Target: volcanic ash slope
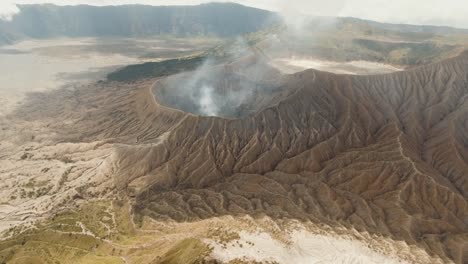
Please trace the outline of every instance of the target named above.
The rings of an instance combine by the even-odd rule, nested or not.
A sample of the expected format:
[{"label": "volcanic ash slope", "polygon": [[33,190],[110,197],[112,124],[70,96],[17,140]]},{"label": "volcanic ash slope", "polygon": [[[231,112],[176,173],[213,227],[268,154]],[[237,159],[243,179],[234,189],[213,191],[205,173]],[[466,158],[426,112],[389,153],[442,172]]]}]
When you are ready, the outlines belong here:
[{"label": "volcanic ash slope", "polygon": [[[224,216],[267,216],[273,220],[288,219],[338,226],[399,241],[422,249],[446,262],[467,263],[468,213],[467,204],[468,182],[468,52],[458,57],[412,70],[382,75],[366,76],[339,75],[311,70],[281,77],[278,81],[281,99],[275,96],[272,103],[240,118],[203,117],[164,106],[159,97],[154,100],[150,81],[125,85],[108,82],[109,88],[73,94],[73,100],[79,97],[83,109],[87,116],[57,132],[66,140],[97,140],[110,139],[119,144],[112,157],[112,173],[116,190],[132,199],[136,223],[147,217],[160,221],[192,222]],[[69,99],[55,100],[44,98],[50,108],[66,104]],[[47,109],[34,115],[47,114]]]},{"label": "volcanic ash slope", "polygon": [[228,119],[183,115],[164,143],[150,151],[159,155],[145,155],[148,169],[130,179],[130,183],[138,181],[143,188],[136,188],[136,212],[149,217],[187,221],[229,214],[267,215],[273,218],[289,218],[339,224],[419,245],[436,255],[462,264],[467,257],[468,132],[468,52],[456,58],[408,71],[383,75],[367,76],[338,75],[311,70],[287,76],[281,89],[291,92],[286,98],[257,113],[240,119]]}]

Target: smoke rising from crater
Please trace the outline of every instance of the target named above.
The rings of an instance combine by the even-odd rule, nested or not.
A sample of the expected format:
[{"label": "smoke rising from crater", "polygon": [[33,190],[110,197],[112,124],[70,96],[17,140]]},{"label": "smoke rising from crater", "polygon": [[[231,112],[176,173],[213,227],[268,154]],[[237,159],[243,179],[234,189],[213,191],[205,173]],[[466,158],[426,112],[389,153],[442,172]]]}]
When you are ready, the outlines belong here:
[{"label": "smoke rising from crater", "polygon": [[203,85],[201,87],[201,93],[199,101],[199,110],[203,115],[210,116],[217,116],[219,112],[218,106],[217,105],[214,100],[214,90],[211,86]]},{"label": "smoke rising from crater", "polygon": [[250,48],[243,39],[239,39],[227,51],[226,63],[218,64],[213,60],[208,59],[199,67],[195,71],[183,73],[171,76],[155,84],[155,93],[162,104],[188,112],[204,116],[216,116],[228,118],[239,118],[253,113],[270,102],[273,95],[278,91],[281,74],[276,70],[268,66],[267,61]]},{"label": "smoke rising from crater", "polygon": [[179,75],[169,77],[163,84],[163,91],[159,93],[159,97],[164,103],[176,108],[199,115],[208,116],[236,117],[240,116],[242,111],[240,108],[247,97],[253,95],[254,86],[247,84],[242,81],[236,80],[236,76],[231,75],[232,73],[225,72],[225,69],[221,66],[216,66],[211,60],[207,60],[203,65],[193,72],[184,73]]}]

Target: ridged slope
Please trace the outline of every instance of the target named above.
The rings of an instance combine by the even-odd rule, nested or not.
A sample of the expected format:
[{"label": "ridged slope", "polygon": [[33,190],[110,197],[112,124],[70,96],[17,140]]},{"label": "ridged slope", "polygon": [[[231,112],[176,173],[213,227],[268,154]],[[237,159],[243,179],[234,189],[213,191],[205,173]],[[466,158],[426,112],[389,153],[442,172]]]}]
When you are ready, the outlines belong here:
[{"label": "ridged slope", "polygon": [[288,96],[254,115],[240,119],[226,119],[214,117],[202,117],[161,106],[152,97],[150,82],[127,84],[110,83],[93,90],[81,89],[73,94],[37,98],[45,108],[27,116],[33,118],[61,109],[61,118],[81,118],[67,129],[60,125],[61,140],[89,140],[104,139],[127,144],[118,148],[112,157],[112,172],[117,188],[134,199],[135,211],[138,216],[146,215],[155,218],[188,221],[223,215],[267,215],[273,218],[287,218],[316,221],[386,236],[425,248],[429,253],[460,263],[467,263],[468,219],[468,52],[456,58],[404,72],[372,76],[339,75],[311,70],[285,77],[283,90],[290,91]]},{"label": "ridged slope", "polygon": [[342,224],[422,245],[439,256],[448,256],[460,264],[466,260],[468,173],[468,56],[465,54],[455,59],[405,72],[378,76],[341,76],[312,70],[290,76],[285,89],[295,89],[295,93],[280,103],[249,118],[234,120],[188,116],[175,127],[165,142],[150,150],[155,155],[144,155],[151,168],[142,174],[144,181],[136,181],[136,205],[139,213],[155,217],[171,218],[180,221],[199,219],[228,214],[266,214],[275,218],[309,219]]}]

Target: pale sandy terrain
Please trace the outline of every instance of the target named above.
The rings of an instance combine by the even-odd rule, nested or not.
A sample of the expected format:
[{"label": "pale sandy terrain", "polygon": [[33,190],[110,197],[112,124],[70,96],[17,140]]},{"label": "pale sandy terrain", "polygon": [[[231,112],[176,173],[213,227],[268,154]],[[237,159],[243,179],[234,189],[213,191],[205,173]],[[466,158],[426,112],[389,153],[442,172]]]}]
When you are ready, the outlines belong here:
[{"label": "pale sandy terrain", "polygon": [[106,39],[84,38],[73,39],[67,38],[39,40],[28,40],[13,45],[0,47],[0,96],[0,115],[10,111],[23,100],[26,93],[44,91],[78,83],[83,84],[105,78],[106,74],[124,65],[164,59],[173,56],[179,56],[193,52],[208,46],[216,40],[209,40],[197,39],[193,40],[147,39]]},{"label": "pale sandy terrain", "polygon": [[389,264],[402,263],[410,263],[400,259],[396,256],[387,256],[370,249],[364,243],[357,241],[341,239],[323,235],[316,235],[303,231],[294,231],[291,235],[289,243],[283,243],[272,238],[270,234],[266,233],[257,233],[239,232],[240,238],[226,247],[217,243],[212,243],[214,249],[212,256],[217,259],[227,262],[237,259],[252,260],[259,262],[288,263],[306,264],[307,263],[357,263],[361,264],[374,263],[385,263]]},{"label": "pale sandy terrain", "polygon": [[156,245],[163,248],[165,244],[174,244],[186,238],[197,238],[208,244],[211,250],[209,257],[215,259],[221,263],[229,263],[236,260],[242,260],[248,263],[255,261],[259,263],[298,263],[357,263],[361,264],[380,263],[392,264],[397,263],[443,263],[440,259],[429,256],[424,250],[407,244],[382,237],[372,236],[343,228],[332,229],[324,225],[318,225],[308,222],[300,223],[296,221],[277,221],[267,217],[259,218],[253,218],[248,216],[240,217],[224,216],[226,217],[216,217],[204,220],[184,223],[157,221],[145,218],[142,231],[151,232],[157,234],[140,246],[150,248]]},{"label": "pale sandy terrain", "polygon": [[[192,48],[188,40],[175,41],[151,39],[134,40],[126,39],[109,39],[101,40],[89,38],[80,39],[63,39],[26,41],[13,45],[0,47],[0,135],[0,233],[16,225],[29,223],[46,216],[53,209],[73,204],[82,186],[93,184],[99,192],[106,193],[111,189],[110,177],[106,172],[111,168],[112,156],[116,147],[104,141],[65,143],[57,143],[54,132],[48,128],[58,122],[67,125],[76,121],[72,119],[57,121],[54,117],[63,113],[60,109],[49,118],[41,120],[23,120],[21,115],[15,114],[15,110],[30,98],[55,89],[63,89],[69,91],[78,91],[83,87],[105,78],[106,74],[115,69],[124,65],[159,59],[169,56],[171,52],[181,53],[196,50],[208,44],[200,40],[195,41]],[[45,106],[37,105],[36,110]],[[156,54],[161,54],[161,58],[157,58]]]},{"label": "pale sandy terrain", "polygon": [[110,67],[117,67],[120,65],[139,62],[139,59],[117,54],[110,55],[93,52],[85,53],[80,56],[49,56],[40,50],[44,48],[53,49],[60,49],[67,45],[90,45],[83,40],[74,40],[67,39],[59,41],[52,41],[48,40],[40,41],[29,41],[10,46],[4,47],[4,49],[13,50],[18,53],[12,54],[0,53],[0,69],[2,73],[0,76],[0,103],[2,107],[0,110],[0,114],[8,113],[19,103],[23,100],[27,92],[38,92],[58,88],[70,82],[73,75],[85,72],[95,72],[95,74],[90,74],[88,78],[81,78],[81,81],[90,81],[91,78],[103,78],[105,73],[101,70]]},{"label": "pale sandy terrain", "polygon": [[293,73],[302,71],[308,69],[313,69],[340,74],[362,75],[375,74],[389,73],[404,70],[402,69],[391,65],[367,61],[357,61],[343,62],[329,61],[311,58],[282,58],[271,61],[271,65],[286,73]]},{"label": "pale sandy terrain", "polygon": [[[358,263],[362,264],[373,263],[442,263],[439,259],[433,258],[422,250],[408,245],[403,242],[396,242],[386,238],[371,236],[350,230],[342,229],[333,230],[325,226],[320,226],[310,223],[300,223],[293,221],[286,221],[279,224],[269,218],[254,219],[249,217],[235,218],[222,217],[210,220],[212,228],[218,233],[225,234],[224,236],[205,239],[212,249],[211,256],[225,264],[235,260],[254,261],[262,263]],[[192,224],[194,230],[202,223],[197,222]]]}]

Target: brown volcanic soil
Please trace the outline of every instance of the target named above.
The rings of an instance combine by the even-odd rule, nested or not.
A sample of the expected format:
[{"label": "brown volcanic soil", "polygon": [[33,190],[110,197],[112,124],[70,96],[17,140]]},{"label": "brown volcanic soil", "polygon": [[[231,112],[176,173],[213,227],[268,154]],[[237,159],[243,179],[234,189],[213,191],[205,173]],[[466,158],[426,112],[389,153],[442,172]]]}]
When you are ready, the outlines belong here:
[{"label": "brown volcanic soil", "polygon": [[[456,58],[407,71],[384,75],[366,76],[339,75],[311,70],[284,77],[281,89],[289,92],[285,98],[256,113],[240,119],[227,119],[189,114],[160,105],[153,99],[151,80],[131,84],[107,83],[66,94],[59,90],[41,98],[37,97],[15,114],[27,119],[38,119],[60,111],[58,118],[77,120],[71,124],[57,124],[49,127],[58,133],[57,141],[89,141],[106,139],[115,143],[126,143],[116,149],[111,162],[116,189],[133,198],[137,218],[145,215],[158,219],[172,219],[178,221],[191,221],[224,215],[267,215],[275,219],[287,218],[323,222],[332,226],[341,225],[417,245],[446,260],[450,259],[457,263],[466,263],[468,259],[468,52]],[[29,110],[36,109],[37,103],[43,107],[33,114]]]}]

